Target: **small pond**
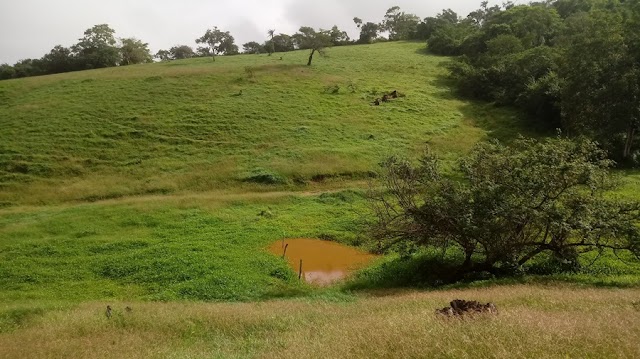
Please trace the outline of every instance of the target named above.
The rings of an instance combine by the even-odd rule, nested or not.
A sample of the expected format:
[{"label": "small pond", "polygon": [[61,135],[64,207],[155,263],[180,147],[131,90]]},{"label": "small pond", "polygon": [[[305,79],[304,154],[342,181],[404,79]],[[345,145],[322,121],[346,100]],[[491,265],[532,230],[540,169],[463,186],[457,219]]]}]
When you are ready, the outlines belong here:
[{"label": "small pond", "polygon": [[378,256],[362,251],[356,248],[347,246],[334,242],[315,239],[288,239],[284,241],[280,240],[270,246],[269,251],[281,257],[286,247],[286,258],[289,264],[296,273],[298,273],[300,264],[300,260],[302,260],[302,276],[306,282],[318,285],[328,285],[343,279],[353,271],[364,267]]}]

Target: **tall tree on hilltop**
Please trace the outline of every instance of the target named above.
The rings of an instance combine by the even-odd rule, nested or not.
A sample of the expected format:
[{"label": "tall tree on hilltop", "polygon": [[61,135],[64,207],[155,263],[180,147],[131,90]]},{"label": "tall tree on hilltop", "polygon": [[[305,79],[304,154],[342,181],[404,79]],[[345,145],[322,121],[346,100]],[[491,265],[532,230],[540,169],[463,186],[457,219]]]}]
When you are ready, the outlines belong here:
[{"label": "tall tree on hilltop", "polygon": [[420,20],[418,16],[413,14],[409,14],[402,12],[398,6],[394,6],[387,10],[383,21],[380,28],[389,32],[389,40],[395,41],[398,40],[406,40],[414,38]]},{"label": "tall tree on hilltop", "polygon": [[172,59],[171,56],[171,52],[167,50],[160,50],[153,56],[156,58],[161,60],[162,61],[168,61]]},{"label": "tall tree on hilltop", "polygon": [[121,65],[128,65],[144,63],[149,63],[153,61],[152,56],[148,47],[148,44],[134,38],[125,38],[121,40],[121,45],[120,49],[121,55]]},{"label": "tall tree on hilltop", "polygon": [[337,25],[334,25],[328,33],[329,33],[331,40],[332,44],[335,46],[339,46],[346,45],[350,43],[350,39],[346,31],[341,31],[338,27]]},{"label": "tall tree on hilltop", "polygon": [[311,66],[314,54],[317,52],[323,55],[325,48],[332,46],[331,38],[330,34],[326,31],[316,31],[310,27],[301,27],[298,33],[294,35],[300,49],[307,49],[311,50],[310,54],[308,59],[307,66]]},{"label": "tall tree on hilltop", "polygon": [[76,70],[78,65],[77,60],[73,53],[71,49],[64,47],[60,45],[57,45],[47,54],[42,58],[44,68],[45,72],[49,74],[60,73],[68,72]]},{"label": "tall tree on hilltop", "polygon": [[198,48],[198,50],[201,54],[207,54],[212,57],[215,62],[215,55],[224,54],[229,55],[238,53],[238,48],[234,42],[235,40],[228,31],[224,32],[218,29],[218,27],[214,27],[213,29],[208,29],[204,35],[196,40],[196,43],[206,45]]},{"label": "tall tree on hilltop", "polygon": [[4,80],[14,78],[16,73],[14,67],[10,65],[5,63],[0,65],[0,80]]},{"label": "tall tree on hilltop", "polygon": [[173,46],[169,51],[172,59],[176,60],[181,59],[186,59],[191,58],[196,56],[195,52],[194,51],[190,46],[184,45],[179,45],[177,46]]},{"label": "tall tree on hilltop", "polygon": [[275,29],[271,29],[267,32],[271,42],[270,45],[271,45],[268,49],[268,55],[271,56],[273,52],[274,54],[275,52],[275,45],[274,43]]},{"label": "tall tree on hilltop", "polygon": [[71,48],[85,69],[110,67],[118,65],[120,61],[120,51],[116,46],[115,31],[106,24],[100,24],[92,27],[84,32],[84,37],[80,39],[78,43]]},{"label": "tall tree on hilltop", "polygon": [[476,26],[481,27],[485,25],[491,18],[494,15],[500,12],[501,10],[500,6],[496,5],[492,7],[488,7],[488,1],[483,1],[481,4],[481,8],[470,13],[467,17],[469,20],[473,22]]},{"label": "tall tree on hilltop", "polygon": [[371,22],[367,22],[360,27],[361,32],[359,38],[358,43],[363,44],[369,44],[373,42],[377,37],[380,30],[380,25],[376,23]]},{"label": "tall tree on hilltop", "polygon": [[247,43],[243,44],[243,52],[247,54],[260,54],[263,50],[263,46],[258,43],[259,42],[252,41]]}]

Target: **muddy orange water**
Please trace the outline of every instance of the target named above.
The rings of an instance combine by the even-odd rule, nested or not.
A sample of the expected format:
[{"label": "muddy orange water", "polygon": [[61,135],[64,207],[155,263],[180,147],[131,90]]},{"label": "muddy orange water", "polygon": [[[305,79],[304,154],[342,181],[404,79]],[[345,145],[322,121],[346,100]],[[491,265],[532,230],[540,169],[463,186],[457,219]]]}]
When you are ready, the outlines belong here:
[{"label": "muddy orange water", "polygon": [[[305,281],[309,283],[320,285],[327,285],[343,279],[352,272],[365,266],[378,256],[364,252],[352,247],[342,245],[334,242],[314,239],[288,239],[283,242],[288,245],[286,252],[286,259],[297,274],[298,272],[301,258],[303,262],[302,269],[302,274]],[[280,240],[270,246],[270,251],[278,256],[282,256],[284,249],[282,240]]]}]

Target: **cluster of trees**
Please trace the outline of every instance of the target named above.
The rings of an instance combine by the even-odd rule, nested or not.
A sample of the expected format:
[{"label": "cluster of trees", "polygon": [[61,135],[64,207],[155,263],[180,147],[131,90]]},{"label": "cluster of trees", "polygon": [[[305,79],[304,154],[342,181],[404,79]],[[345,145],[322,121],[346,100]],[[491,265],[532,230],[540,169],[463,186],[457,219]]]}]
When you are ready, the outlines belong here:
[{"label": "cluster of trees", "polygon": [[460,263],[460,273],[487,271],[496,274],[513,272],[540,255],[546,254],[563,270],[577,267],[579,254],[594,251],[601,254],[606,250],[631,253],[640,259],[640,202],[617,200],[606,194],[612,188],[608,170],[612,163],[597,143],[583,138],[576,141],[562,138],[542,140],[518,139],[509,147],[496,142],[487,142],[477,145],[468,156],[460,161],[460,178],[451,178],[442,171],[435,156],[427,151],[417,166],[393,156],[383,164],[382,180],[385,188],[371,193],[371,205],[376,219],[371,226],[373,237],[379,239],[381,249],[396,248],[403,250],[425,247],[454,250],[464,255]]},{"label": "cluster of trees", "polygon": [[636,1],[610,0],[551,0],[516,6],[512,3],[490,7],[484,1],[481,8],[463,19],[449,9],[435,17],[425,19],[417,31],[427,38],[428,49],[435,54],[460,56],[449,67],[462,95],[505,105],[517,106],[549,126],[560,128],[570,135],[584,135],[598,141],[618,163],[636,164],[640,162],[640,60],[640,3]]},{"label": "cluster of trees", "polygon": [[[215,57],[219,55],[233,55],[241,52],[231,34],[216,27],[207,30],[205,34],[196,40],[197,48],[186,45],[178,45],[166,50],[160,50],[152,57],[147,44],[134,38],[126,38],[116,39],[114,30],[105,23],[88,29],[78,43],[68,48],[58,45],[42,58],[21,60],[12,66],[7,64],[0,65],[0,80],[91,69],[151,62],[154,58],[165,61],[198,57]],[[316,53],[322,54],[325,47],[371,43],[379,41],[388,41],[426,39],[425,28],[429,26],[416,15],[403,12],[397,5],[387,10],[382,21],[378,23],[364,22],[356,17],[354,21],[360,30],[359,40],[352,40],[346,32],[335,26],[328,30],[317,30],[304,26],[292,35],[269,30],[267,40],[263,42],[250,41],[242,45],[243,52],[249,54],[269,54],[304,49],[310,49],[309,65]],[[388,34],[387,39],[383,35]]]},{"label": "cluster of trees", "polygon": [[[283,52],[306,49],[311,50],[308,63],[310,66],[315,53],[323,54],[326,47],[339,46],[350,42],[346,32],[340,31],[336,25],[330,30],[316,30],[310,27],[302,26],[295,35],[276,34],[274,29],[268,31],[269,40],[261,44],[254,41],[243,44],[243,54],[257,54],[266,53],[270,55],[276,52]],[[196,39],[196,43],[201,45],[196,50],[186,45],[176,46],[168,50],[161,50],[154,56],[163,61],[197,57],[212,57],[214,61],[217,55],[234,55],[240,53],[233,36],[227,31],[225,32],[215,27],[210,29],[200,38]]]},{"label": "cluster of trees", "polygon": [[[365,22],[356,16],[353,20],[356,25],[360,30],[360,34],[359,39],[354,43],[365,44],[380,41],[417,40],[421,38],[418,31],[421,24],[420,18],[417,15],[403,12],[397,5],[387,10],[382,21],[378,23],[372,22]],[[388,33],[388,38],[385,38],[380,35]]]},{"label": "cluster of trees", "polygon": [[114,30],[106,24],[99,24],[85,31],[83,36],[78,43],[70,47],[66,47],[59,45],[54,47],[50,52],[39,59],[26,59],[18,61],[15,65],[11,66],[7,64],[0,65],[0,80],[82,70],[151,62],[152,58],[147,44],[135,38],[124,38],[116,39]]}]

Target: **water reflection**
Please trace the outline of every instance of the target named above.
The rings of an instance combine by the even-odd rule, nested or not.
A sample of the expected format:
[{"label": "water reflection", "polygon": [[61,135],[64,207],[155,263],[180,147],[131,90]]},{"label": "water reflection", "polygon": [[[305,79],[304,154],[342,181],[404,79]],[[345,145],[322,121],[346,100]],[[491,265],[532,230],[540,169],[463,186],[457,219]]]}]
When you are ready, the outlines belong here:
[{"label": "water reflection", "polygon": [[302,270],[303,277],[306,282],[318,285],[326,285],[334,283],[344,278],[353,271],[362,268],[376,258],[376,256],[359,250],[356,248],[342,245],[334,242],[314,239],[291,239],[283,241],[278,241],[270,246],[270,251],[277,255],[282,256],[286,245],[286,259],[295,272],[298,272],[301,259],[303,261]]}]

